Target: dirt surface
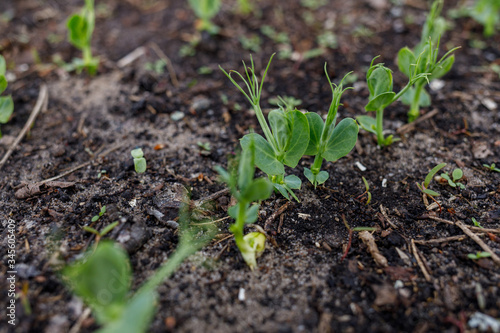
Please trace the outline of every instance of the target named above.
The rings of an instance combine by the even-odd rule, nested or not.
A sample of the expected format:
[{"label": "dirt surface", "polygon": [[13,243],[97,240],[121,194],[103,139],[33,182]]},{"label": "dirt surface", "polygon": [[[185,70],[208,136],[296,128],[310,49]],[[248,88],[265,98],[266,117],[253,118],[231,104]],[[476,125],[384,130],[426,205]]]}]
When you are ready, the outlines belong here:
[{"label": "dirt surface", "polygon": [[[222,28],[217,36],[197,33],[194,27],[195,17],[183,1],[101,1],[92,48],[102,61],[97,77],[67,73],[51,63],[55,53],[67,61],[80,54],[66,40],[65,19],[81,5],[81,1],[42,1],[28,0],[0,2],[0,52],[7,60],[10,80],[7,92],[13,96],[16,111],[9,123],[1,127],[0,156],[4,155],[30,115],[43,83],[48,86],[48,106],[0,171],[1,273],[7,276],[7,220],[16,222],[17,324],[14,330],[5,321],[6,307],[2,305],[0,332],[67,332],[82,318],[81,333],[98,329],[92,317],[84,318],[85,305],[67,290],[58,275],[57,264],[73,262],[96,240],[82,229],[105,204],[108,211],[94,226],[98,229],[118,219],[121,224],[108,236],[123,244],[130,254],[136,288],[168,258],[177,245],[177,235],[168,222],[176,217],[175,203],[187,189],[194,201],[224,189],[212,167],[225,166],[238,147],[238,140],[251,128],[257,128],[257,120],[244,99],[217,68],[239,69],[252,51],[257,68],[262,70],[271,54],[282,47],[261,32],[264,23],[289,36],[294,52],[292,59],[274,59],[263,91],[263,106],[270,111],[269,98],[288,95],[302,100],[300,108],[325,114],[332,98],[323,70],[325,61],[334,82],[351,70],[358,79],[343,97],[340,118],[362,115],[369,96],[364,77],[374,55],[394,71],[397,89],[406,84],[395,63],[395,55],[402,46],[417,44],[429,3],[415,0],[397,6],[394,1],[330,1],[316,9],[305,8],[299,1],[258,1],[253,15],[237,14],[235,2],[227,1],[213,21]],[[301,203],[294,202],[272,222],[269,232],[276,244],[269,243],[254,273],[246,267],[227,229],[232,220],[218,221],[220,233],[214,241],[190,259],[159,290],[159,306],[150,332],[445,332],[478,331],[467,324],[477,311],[498,319],[500,315],[500,269],[493,259],[470,260],[466,255],[483,250],[461,228],[427,218],[435,217],[471,226],[473,217],[485,228],[500,229],[500,174],[486,170],[482,165],[500,162],[500,81],[490,64],[500,64],[500,34],[487,39],[482,36],[482,27],[468,18],[458,18],[442,39],[443,50],[459,46],[454,67],[443,79],[444,87],[431,91],[432,107],[423,109],[423,114],[436,113],[399,136],[402,140],[385,149],[378,149],[372,135],[361,130],[357,146],[346,158],[322,166],[331,174],[324,186],[314,189],[303,176],[303,167],[309,167],[313,159],[304,158],[296,169],[286,171],[303,179],[303,189],[297,193]],[[447,162],[446,172],[458,167],[465,171],[464,190],[432,182],[432,188],[439,191],[442,209],[427,210],[416,185],[434,165]],[[351,227],[375,227],[374,241],[389,265],[378,265],[356,232],[346,258],[342,260],[349,239],[343,216]],[[393,134],[406,123],[407,107],[398,102],[386,109],[385,128]],[[262,226],[287,200],[276,194],[262,204],[258,224]],[[317,36],[331,30],[337,41],[315,58],[303,59],[305,52],[318,47]],[[136,175],[129,150],[141,146],[148,162],[147,173]],[[145,69],[145,64],[157,61],[162,53],[171,61],[175,74],[165,70],[160,73]],[[210,217],[224,219],[230,198],[226,195],[216,198]],[[117,67],[118,60],[142,46],[145,54],[123,67]],[[250,51],[242,47],[240,36],[260,38],[259,50]],[[499,239],[472,229],[499,256]],[[200,39],[191,56],[181,56],[178,51],[195,37]],[[367,206],[362,176],[368,180],[373,199]],[[61,178],[27,190],[27,186],[65,173]],[[3,299],[7,299],[8,282],[3,277],[0,285]],[[197,142],[211,144],[210,152],[204,155]],[[462,238],[432,243],[426,241],[454,236]],[[447,1],[444,12],[458,5],[456,1]]]}]

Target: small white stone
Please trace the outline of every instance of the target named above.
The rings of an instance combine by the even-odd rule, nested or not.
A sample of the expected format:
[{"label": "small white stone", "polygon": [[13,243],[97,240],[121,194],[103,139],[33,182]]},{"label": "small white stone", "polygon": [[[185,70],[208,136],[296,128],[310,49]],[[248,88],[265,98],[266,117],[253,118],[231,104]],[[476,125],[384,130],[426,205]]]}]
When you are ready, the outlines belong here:
[{"label": "small white stone", "polygon": [[404,287],[404,283],[400,280],[396,280],[398,281],[395,281],[394,286],[395,289],[399,289],[403,287]]},{"label": "small white stone", "polygon": [[137,199],[135,198],[133,199],[130,201],[129,200],[129,204],[132,208],[136,208],[135,207],[137,204]]},{"label": "small white stone", "polygon": [[381,187],[382,186],[384,188],[388,187],[387,186],[387,180],[385,177],[382,181]]},{"label": "small white stone", "polygon": [[435,79],[430,82],[430,87],[433,91],[437,91],[441,89],[445,86],[445,82],[443,80]]},{"label": "small white stone", "polygon": [[245,290],[244,288],[240,288],[238,294],[238,300],[242,302],[245,301]]},{"label": "small white stone", "polygon": [[496,110],[498,105],[497,104],[496,102],[489,98],[485,98],[481,100],[482,104],[491,111]]},{"label": "small white stone", "polygon": [[358,161],[356,162],[355,163],[355,164],[360,170],[364,172],[364,170],[365,172],[367,168]]}]

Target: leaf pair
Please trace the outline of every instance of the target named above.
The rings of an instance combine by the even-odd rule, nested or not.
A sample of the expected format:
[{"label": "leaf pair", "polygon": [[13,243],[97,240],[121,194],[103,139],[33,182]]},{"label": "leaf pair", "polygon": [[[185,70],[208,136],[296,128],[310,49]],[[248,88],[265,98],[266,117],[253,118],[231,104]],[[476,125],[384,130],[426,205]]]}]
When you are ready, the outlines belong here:
[{"label": "leaf pair", "polygon": [[[0,124],[6,124],[9,120],[13,112],[14,108],[13,100],[11,96],[0,96]],[[0,94],[2,94],[6,89],[8,85],[7,81],[5,77],[6,69],[6,63],[4,58],[0,54]],[[3,136],[0,130],[0,138]]]},{"label": "leaf pair", "polygon": [[189,5],[193,10],[196,16],[200,19],[196,26],[198,30],[202,31],[206,31],[212,34],[216,34],[220,29],[210,21],[218,12],[221,6],[221,0],[189,0]]}]

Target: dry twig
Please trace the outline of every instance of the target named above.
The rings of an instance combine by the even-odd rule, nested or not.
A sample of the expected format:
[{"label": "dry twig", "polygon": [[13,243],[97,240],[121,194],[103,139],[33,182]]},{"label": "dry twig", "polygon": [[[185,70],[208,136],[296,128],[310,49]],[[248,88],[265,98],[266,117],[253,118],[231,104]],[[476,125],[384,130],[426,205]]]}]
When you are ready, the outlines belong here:
[{"label": "dry twig", "polygon": [[370,232],[366,231],[361,231],[363,232],[360,232],[358,237],[367,245],[369,251],[377,265],[381,266],[382,267],[388,267],[388,262],[386,258],[380,253],[376,244],[373,236]]},{"label": "dry twig", "polygon": [[273,221],[287,209],[294,204],[290,201],[287,202],[287,203],[282,206],[271,215],[266,221],[264,225],[264,230],[269,230],[271,225]]},{"label": "dry twig", "polygon": [[432,280],[430,275],[418,252],[417,248],[415,244],[415,241],[412,239],[411,241],[412,251],[415,258],[427,282],[431,282]]}]

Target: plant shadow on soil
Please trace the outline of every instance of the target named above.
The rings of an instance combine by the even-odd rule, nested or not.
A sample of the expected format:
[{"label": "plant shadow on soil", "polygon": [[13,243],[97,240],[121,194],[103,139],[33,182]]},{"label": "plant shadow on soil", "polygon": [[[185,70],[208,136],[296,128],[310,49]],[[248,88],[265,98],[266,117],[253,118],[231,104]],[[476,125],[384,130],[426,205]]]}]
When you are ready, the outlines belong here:
[{"label": "plant shadow on soil", "polygon": [[[353,69],[359,80],[343,97],[340,118],[362,115],[369,94],[363,77],[372,57],[381,54],[380,60],[395,71],[394,56],[401,47],[418,43],[426,6],[394,6],[387,1],[332,1],[316,10],[306,9],[297,1],[258,1],[259,15],[241,16],[225,6],[214,22],[223,27],[219,36],[202,35],[194,57],[180,57],[178,52],[193,31],[194,17],[183,1],[108,1],[96,24],[94,52],[102,58],[99,75],[93,78],[65,73],[59,68],[34,64],[32,54],[35,49],[43,63],[51,63],[51,55],[58,52],[66,60],[79,55],[65,40],[64,19],[80,5],[80,1],[41,3],[28,1],[0,3],[0,12],[15,13],[8,24],[0,20],[2,53],[10,63],[30,65],[27,71],[14,70],[18,78],[8,86],[15,103],[15,116],[2,128],[1,155],[8,149],[8,139],[18,134],[30,114],[42,82],[49,86],[49,105],[0,172],[0,211],[2,235],[7,232],[4,221],[10,218],[17,222],[17,253],[18,289],[28,286],[26,298],[31,306],[31,315],[18,302],[16,332],[67,332],[81,316],[85,306],[64,287],[57,272],[53,253],[68,264],[92,244],[94,236],[82,229],[104,204],[109,210],[95,225],[98,229],[118,219],[122,223],[108,235],[129,250],[136,289],[175,250],[177,235],[167,222],[175,218],[178,203],[186,188],[194,201],[223,189],[212,167],[225,164],[238,148],[238,139],[251,128],[257,128],[257,121],[245,101],[217,68],[240,69],[249,52],[241,47],[238,36],[261,36],[260,53],[252,55],[260,69],[278,46],[259,31],[264,22],[288,34],[298,54],[316,46],[315,38],[327,26],[336,33],[338,47],[310,60],[274,60],[264,87],[263,104],[276,95],[290,95],[303,100],[302,108],[325,113],[332,97],[323,72],[324,61],[334,81]],[[465,191],[433,183],[432,187],[441,193],[442,218],[470,223],[473,216],[486,228],[499,228],[500,204],[500,176],[483,168],[482,164],[500,162],[500,114],[496,108],[489,109],[485,99],[500,104],[499,75],[483,68],[500,59],[500,35],[484,40],[480,25],[462,17],[443,38],[444,47],[461,45],[452,71],[444,77],[445,87],[431,94],[435,116],[420,123],[389,148],[377,150],[372,136],[360,131],[358,146],[344,159],[324,165],[331,178],[316,190],[304,182],[303,167],[310,167],[312,159],[303,159],[295,170],[286,170],[303,178],[303,190],[296,192],[300,199],[273,222],[270,232],[276,243],[269,243],[256,272],[249,272],[228,232],[229,219],[219,222],[220,236],[188,261],[159,288],[159,307],[149,331],[210,332],[359,332],[457,332],[465,319],[477,311],[500,318],[500,274],[492,259],[470,260],[467,255],[481,250],[470,238],[436,244],[417,245],[432,280],[426,281],[412,251],[411,240],[422,241],[464,234],[458,227],[420,218],[427,212],[415,183],[422,182],[427,172],[438,163],[447,162],[448,168],[462,167],[466,177]],[[340,261],[349,237],[341,216],[353,227],[376,227],[374,237],[381,254],[387,258],[390,267],[378,267],[355,232],[347,259]],[[180,85],[174,86],[168,72],[157,74],[144,69],[145,63],[159,59],[149,43],[154,42],[171,60]],[[44,180],[80,165],[84,166],[60,179],[69,186],[41,186],[40,191],[18,199],[16,192],[22,184]],[[406,122],[406,107],[397,102],[386,110],[386,128],[393,133]],[[275,194],[261,205],[259,224],[263,225],[267,218],[288,201]],[[130,150],[141,146],[149,165],[146,174],[135,174]],[[141,45],[148,51],[134,63],[119,69],[115,62]],[[225,217],[230,197],[222,196],[215,200],[209,215],[215,219]],[[362,175],[370,183],[373,200],[368,206],[364,203]],[[91,318],[85,319],[79,332],[89,332],[98,328]],[[474,37],[486,45],[483,50],[467,47]],[[197,142],[210,142],[210,154],[202,154]],[[2,265],[7,262],[7,241],[1,243]],[[499,254],[499,245],[485,236],[483,240]],[[357,27],[365,27],[373,36],[352,33]],[[204,76],[196,70],[207,65],[213,72]],[[401,86],[405,78],[395,73],[395,84]],[[484,307],[478,303],[478,285],[484,298]],[[414,18],[414,23],[404,23],[402,15]],[[0,283],[3,295],[8,287],[4,279]],[[246,291],[244,300],[237,298],[242,288]],[[182,112],[183,119],[174,120],[176,112]],[[309,24],[304,13],[314,18]],[[367,167],[362,172],[355,162]]]}]

